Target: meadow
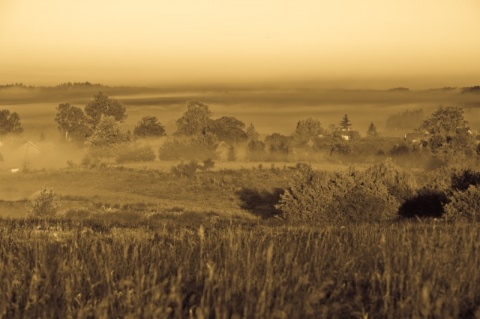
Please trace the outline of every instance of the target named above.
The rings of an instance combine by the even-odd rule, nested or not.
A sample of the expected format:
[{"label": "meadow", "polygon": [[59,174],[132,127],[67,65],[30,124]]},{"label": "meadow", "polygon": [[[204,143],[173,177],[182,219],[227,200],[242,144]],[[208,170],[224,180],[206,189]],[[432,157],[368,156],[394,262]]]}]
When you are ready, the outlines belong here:
[{"label": "meadow", "polygon": [[339,226],[298,226],[272,222],[219,220],[201,225],[194,222],[155,220],[135,226],[125,223],[48,219],[5,219],[0,221],[0,274],[2,281],[0,304],[0,317],[5,318],[300,318],[478,318],[480,289],[480,230],[476,224],[446,224],[442,222],[399,222],[388,224],[363,224]]}]

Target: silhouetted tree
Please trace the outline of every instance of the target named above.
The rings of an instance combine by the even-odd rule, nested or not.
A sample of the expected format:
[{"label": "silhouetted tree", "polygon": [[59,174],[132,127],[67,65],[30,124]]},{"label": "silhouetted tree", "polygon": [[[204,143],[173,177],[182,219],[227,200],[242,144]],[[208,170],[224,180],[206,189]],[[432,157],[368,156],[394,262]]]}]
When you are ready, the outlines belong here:
[{"label": "silhouetted tree", "polygon": [[340,123],[341,128],[344,130],[350,130],[350,128],[352,125],[349,119],[347,114],[345,114]]},{"label": "silhouetted tree", "polygon": [[300,120],[297,124],[296,129],[293,135],[294,141],[296,145],[302,146],[309,142],[313,138],[317,137],[323,133],[323,129],[319,120],[311,118],[308,118],[304,120]]},{"label": "silhouetted tree", "polygon": [[250,141],[257,141],[259,137],[259,133],[256,130],[253,124],[251,123],[246,130],[247,139]]},{"label": "silhouetted tree", "polygon": [[448,134],[455,133],[457,128],[464,128],[468,122],[464,120],[463,113],[463,109],[459,107],[445,107],[441,106],[428,118],[424,121],[420,128],[421,130],[425,130],[432,134]]},{"label": "silhouetted tree", "polygon": [[377,128],[376,127],[372,121],[367,131],[367,136],[370,137],[374,137],[378,136]]},{"label": "silhouetted tree", "polygon": [[133,134],[138,137],[159,137],[165,135],[165,128],[158,120],[155,116],[145,116],[137,124],[134,129]]},{"label": "silhouetted tree", "polygon": [[10,113],[10,111],[5,109],[1,110],[0,111],[0,139],[3,135],[12,134],[19,134],[23,132],[23,128],[22,128],[20,120],[20,116],[16,112]]},{"label": "silhouetted tree", "polygon": [[88,122],[88,118],[82,109],[78,107],[71,105],[68,103],[62,103],[57,108],[57,113],[55,117],[55,121],[58,125],[58,129],[63,133],[65,137],[65,141],[70,142],[70,141],[83,142],[93,133],[90,127]]},{"label": "silhouetted tree", "polygon": [[211,118],[212,113],[209,109],[208,105],[198,101],[189,101],[187,105],[187,110],[181,118],[176,121],[177,129],[176,135],[184,135],[189,136],[201,134],[207,127],[211,121],[210,116]]},{"label": "silhouetted tree", "polygon": [[226,143],[233,144],[238,143],[247,140],[247,135],[245,131],[244,132],[245,124],[241,121],[233,117],[229,117],[225,116],[218,119],[211,121],[206,130],[216,136],[218,140],[228,142]]},{"label": "silhouetted tree", "polygon": [[121,122],[127,117],[125,113],[127,108],[120,102],[114,98],[110,98],[106,95],[101,92],[94,95],[94,100],[88,103],[85,107],[85,112],[90,118],[92,127],[95,128],[100,121],[103,116],[109,116],[113,117],[115,121]]},{"label": "silhouetted tree", "polygon": [[128,141],[128,136],[126,133],[122,132],[117,122],[114,117],[110,116],[106,116],[101,119],[96,128],[93,134],[90,138],[90,142],[93,147],[106,147]]},{"label": "silhouetted tree", "polygon": [[270,135],[268,135],[265,139],[265,144],[268,145],[268,149],[271,153],[275,153],[288,154],[290,147],[290,141],[288,137],[280,134],[278,133],[274,133]]}]

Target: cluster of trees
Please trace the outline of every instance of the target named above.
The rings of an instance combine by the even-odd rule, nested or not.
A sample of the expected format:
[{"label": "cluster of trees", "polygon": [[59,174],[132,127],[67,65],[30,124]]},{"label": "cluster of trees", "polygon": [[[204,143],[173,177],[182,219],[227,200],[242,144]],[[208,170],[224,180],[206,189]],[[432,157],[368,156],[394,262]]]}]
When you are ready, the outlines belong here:
[{"label": "cluster of trees", "polygon": [[[93,147],[103,147],[121,143],[130,140],[129,134],[121,130],[119,124],[127,118],[125,106],[117,100],[100,92],[94,95],[93,100],[88,103],[84,109],[67,103],[61,104],[57,107],[57,112],[55,118],[58,128],[64,136],[66,141],[81,144],[88,140]],[[144,116],[137,125],[134,130],[133,135],[141,137],[154,136],[161,136],[165,135],[165,129],[159,122],[156,117],[150,116]]]},{"label": "cluster of trees", "polygon": [[11,113],[9,110],[3,109],[1,110],[0,111],[0,141],[3,136],[10,134],[18,134],[23,132],[23,129],[21,124],[20,117],[16,112]]}]

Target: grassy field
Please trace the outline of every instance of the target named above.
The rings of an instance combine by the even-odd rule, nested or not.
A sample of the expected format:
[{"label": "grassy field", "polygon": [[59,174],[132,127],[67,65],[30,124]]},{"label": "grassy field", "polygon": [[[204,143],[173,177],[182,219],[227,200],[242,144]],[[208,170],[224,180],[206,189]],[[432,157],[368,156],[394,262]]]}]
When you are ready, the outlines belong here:
[{"label": "grassy field", "polygon": [[[209,212],[221,216],[235,216],[245,218],[255,218],[259,210],[256,205],[261,206],[264,199],[269,196],[276,199],[272,192],[277,188],[286,188],[295,171],[277,166],[268,166],[261,170],[257,168],[199,172],[193,179],[176,177],[168,171],[158,169],[125,167],[121,166],[98,169],[78,169],[42,170],[16,174],[6,173],[0,174],[0,216],[9,217],[26,217],[25,200],[30,198],[44,186],[53,188],[61,198],[63,211],[75,209],[98,209],[98,207],[114,207],[118,208],[134,206],[140,206],[144,210],[163,212],[171,211],[204,213]],[[272,209],[272,204],[263,210]]]},{"label": "grassy field", "polygon": [[200,226],[194,223],[180,224],[159,219],[136,227],[105,222],[57,220],[0,220],[0,274],[2,281],[0,304],[0,317],[7,318],[478,318],[480,297],[480,228],[475,224],[459,224],[455,225],[428,223],[363,224],[342,226],[294,226],[247,222],[216,221]]}]

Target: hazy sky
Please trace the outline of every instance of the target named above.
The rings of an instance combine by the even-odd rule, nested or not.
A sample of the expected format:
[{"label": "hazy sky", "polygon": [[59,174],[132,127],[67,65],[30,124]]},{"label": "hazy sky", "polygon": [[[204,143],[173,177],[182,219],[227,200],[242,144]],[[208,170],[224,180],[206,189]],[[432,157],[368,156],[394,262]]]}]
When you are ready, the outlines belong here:
[{"label": "hazy sky", "polygon": [[234,82],[251,83],[277,81],[318,81],[331,86],[354,85],[361,87],[374,85],[457,86],[480,84],[480,42],[478,35],[480,28],[480,0],[334,0],[322,1],[244,0],[240,1],[198,0],[0,0],[0,83],[53,84],[70,81],[86,81],[110,84],[221,83]]}]

